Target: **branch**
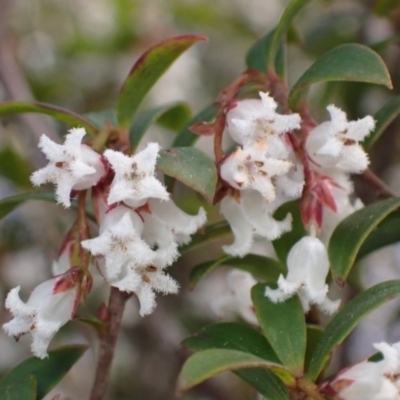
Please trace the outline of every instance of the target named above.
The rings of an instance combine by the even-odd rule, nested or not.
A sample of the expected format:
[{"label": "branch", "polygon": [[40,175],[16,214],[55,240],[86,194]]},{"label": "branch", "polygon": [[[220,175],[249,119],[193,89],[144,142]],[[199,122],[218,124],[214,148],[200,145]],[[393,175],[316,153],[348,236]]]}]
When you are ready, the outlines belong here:
[{"label": "branch", "polygon": [[108,309],[108,318],[105,331],[101,339],[99,359],[98,360],[95,378],[90,397],[90,400],[101,400],[105,398],[113,358],[114,354],[121,321],[126,302],[131,297],[130,293],[119,291],[116,287],[111,287]]}]

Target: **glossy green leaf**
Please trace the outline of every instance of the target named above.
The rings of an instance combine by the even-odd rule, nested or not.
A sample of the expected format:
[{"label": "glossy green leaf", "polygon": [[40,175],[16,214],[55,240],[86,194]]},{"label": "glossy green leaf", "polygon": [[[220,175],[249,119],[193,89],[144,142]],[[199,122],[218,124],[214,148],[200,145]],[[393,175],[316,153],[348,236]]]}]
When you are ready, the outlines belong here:
[{"label": "glossy green leaf", "polygon": [[18,365],[6,374],[0,381],[0,389],[14,384],[28,376],[35,376],[37,383],[37,400],[42,399],[51,389],[57,385],[79,359],[87,349],[88,346],[78,345],[66,346],[49,352],[49,357],[42,360],[36,357],[29,358]]},{"label": "glossy green leaf", "polygon": [[[184,340],[182,345],[192,350],[201,351],[211,349],[229,349],[242,351],[276,363],[280,362],[271,347],[264,337],[252,328],[246,325],[236,323],[228,322],[215,324],[205,327],[198,333]],[[289,400],[289,396],[288,391],[280,379],[268,369],[255,368],[234,371],[234,373],[270,400]]]},{"label": "glossy green leaf", "polygon": [[356,259],[358,253],[362,245],[371,232],[377,227],[380,222],[400,206],[400,198],[394,199],[388,199],[371,204],[357,211],[341,221],[334,231],[331,237],[328,248],[328,253],[330,261],[332,275],[336,282],[342,287]]},{"label": "glossy green leaf", "polygon": [[309,366],[317,345],[324,332],[324,331],[320,326],[314,325],[307,325],[307,341],[305,359],[305,371],[309,370]]},{"label": "glossy green leaf", "polygon": [[315,381],[328,361],[331,353],[337,346],[341,344],[344,340],[364,317],[381,305],[395,298],[400,296],[400,280],[394,280],[381,283],[363,292],[349,302],[344,307],[331,321],[327,326],[324,333],[319,340],[311,360],[308,375],[311,380]]},{"label": "glossy green leaf", "polygon": [[306,349],[306,326],[304,314],[300,300],[295,296],[282,303],[273,303],[265,294],[266,284],[256,284],[252,290],[252,299],[260,326],[265,336],[284,366],[285,366],[296,376],[302,376]]},{"label": "glossy green leaf", "polygon": [[289,98],[289,102],[292,109],[296,109],[299,104],[307,92],[307,90],[312,84],[320,82],[337,81],[350,81],[372,83],[386,86],[392,88],[390,76],[386,66],[378,54],[367,47],[359,44],[344,44],[333,49],[326,53],[313,64],[300,78],[291,90]]},{"label": "glossy green leaf", "polygon": [[129,127],[140,104],[148,92],[169,67],[179,56],[196,42],[207,40],[204,36],[194,35],[188,35],[169,39],[152,47],[141,56],[134,65],[124,83],[118,100],[117,109],[117,118],[120,127],[127,128]]},{"label": "glossy green leaf", "polygon": [[280,238],[277,239],[272,242],[273,246],[278,258],[284,266],[286,264],[286,260],[289,252],[293,245],[298,242],[301,238],[307,234],[302,222],[299,204],[298,201],[284,203],[274,214],[274,218],[278,220],[283,220],[288,214],[292,214],[292,230],[283,234]]},{"label": "glossy green leaf", "polygon": [[69,110],[49,104],[37,102],[5,102],[0,104],[0,116],[24,113],[38,113],[47,115],[72,127],[82,127],[86,129],[87,133],[94,135],[98,132],[97,127],[83,117]]},{"label": "glossy green leaf", "polygon": [[254,254],[249,254],[241,258],[239,257],[224,256],[217,260],[208,261],[198,265],[192,269],[189,280],[190,282],[191,289],[194,289],[199,282],[207,275],[218,266],[223,265],[232,267],[246,271],[258,277],[263,279],[267,282],[276,282],[280,274],[284,272],[282,265],[277,261],[271,258]]},{"label": "glossy green leaf", "polygon": [[271,362],[265,360],[252,354],[240,351],[227,349],[210,349],[193,354],[184,364],[178,379],[178,390],[181,392],[187,390],[209,378],[222,372],[248,368],[265,368],[271,370],[283,380],[286,385],[295,385],[295,380],[288,370],[278,364]]},{"label": "glossy green leaf", "polygon": [[217,239],[232,232],[229,225],[226,221],[221,221],[216,223],[208,225],[200,232],[196,233],[192,236],[192,240],[187,244],[180,247],[180,253],[182,254],[187,252],[198,247],[206,244],[213,239]]},{"label": "glossy green leaf", "polygon": [[8,386],[0,387],[0,399],[5,400],[37,400],[37,395],[36,391],[37,383],[35,377],[31,375],[28,375]]},{"label": "glossy green leaf", "polygon": [[187,147],[180,147],[167,150],[162,150],[157,161],[157,169],[165,174],[174,178],[180,181],[205,197],[211,203],[213,199],[217,180],[217,171],[213,160],[207,156],[204,152],[195,148]]},{"label": "glossy green leaf", "polygon": [[364,149],[368,151],[376,141],[382,134],[391,122],[399,115],[400,111],[400,95],[393,98],[378,111],[374,116],[376,123],[374,131],[366,138],[362,144]]},{"label": "glossy green leaf", "polygon": [[195,124],[201,122],[209,122],[215,119],[217,113],[218,107],[216,104],[212,104],[207,106],[191,119],[176,137],[172,144],[172,147],[186,147],[193,146],[200,136],[190,131],[190,127]]},{"label": "glossy green leaf", "polygon": [[357,260],[358,260],[374,251],[386,246],[396,243],[400,241],[400,212],[394,212],[386,217],[372,232],[367,238],[362,245],[357,255]]},{"label": "glossy green leaf", "polygon": [[132,152],[138,147],[140,141],[152,123],[158,121],[160,125],[169,129],[176,130],[180,130],[183,126],[189,120],[191,115],[189,107],[184,103],[176,103],[176,102],[156,107],[136,114],[130,127],[129,134]]},{"label": "glossy green leaf", "polygon": [[297,14],[310,0],[293,0],[285,10],[272,36],[268,51],[267,57],[268,63],[268,68],[274,67],[277,56],[278,50],[282,40],[283,35],[287,32],[291,24],[293,19]]},{"label": "glossy green leaf", "polygon": [[[263,73],[267,73],[267,68],[268,62],[267,57],[272,37],[275,31],[273,30],[255,42],[253,46],[249,50],[246,56],[246,64],[249,69],[254,69],[259,71]],[[282,43],[279,47],[275,62],[275,69],[277,74],[282,78],[285,76],[284,51]]]},{"label": "glossy green leaf", "polygon": [[8,179],[16,185],[22,188],[29,189],[33,186],[32,185],[29,178],[32,172],[32,167],[28,159],[22,156],[18,150],[12,146],[8,146],[0,150],[0,176],[4,177]]},{"label": "glossy green leaf", "polygon": [[8,197],[0,200],[0,219],[4,218],[8,214],[16,208],[27,201],[32,200],[46,201],[47,202],[56,203],[56,201],[53,193],[27,193]]}]

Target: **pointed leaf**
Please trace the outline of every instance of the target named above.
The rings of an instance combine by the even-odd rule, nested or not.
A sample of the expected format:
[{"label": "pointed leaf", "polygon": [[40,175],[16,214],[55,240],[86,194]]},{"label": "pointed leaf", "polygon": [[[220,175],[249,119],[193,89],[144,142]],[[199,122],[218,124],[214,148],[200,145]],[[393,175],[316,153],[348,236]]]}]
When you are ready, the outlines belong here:
[{"label": "pointed leaf", "polygon": [[230,371],[247,368],[264,368],[269,369],[279,376],[287,385],[295,385],[295,380],[288,371],[281,365],[267,361],[250,353],[246,353],[241,351],[225,349],[212,349],[202,351],[191,356],[184,364],[178,380],[178,388],[179,392],[185,391],[211,377],[225,371]]},{"label": "pointed leaf", "polygon": [[[227,322],[229,323],[220,323],[211,325],[203,329],[198,333],[184,340],[182,345],[196,351],[201,351],[211,349],[229,349],[242,351],[276,363],[280,362],[271,347],[263,336],[253,329],[246,325]],[[257,391],[270,400],[289,400],[289,396],[288,391],[282,381],[273,373],[267,369],[256,368],[233,371],[233,372],[250,385],[254,387]]]},{"label": "pointed leaf", "polygon": [[48,115],[72,127],[81,127],[85,128],[88,134],[94,135],[98,132],[96,126],[83,117],[69,110],[49,104],[37,102],[5,102],[0,104],[0,116],[4,116],[9,115],[23,113],[38,113]]},{"label": "pointed leaf", "polygon": [[367,47],[359,44],[344,44],[333,49],[326,53],[313,64],[299,79],[292,89],[289,98],[289,102],[292,109],[296,109],[303,98],[305,96],[310,85],[320,82],[337,81],[350,81],[371,83],[383,85],[392,88],[390,76],[386,66],[378,54]]},{"label": "pointed leaf", "polygon": [[381,305],[395,298],[400,296],[400,280],[393,280],[381,283],[372,287],[351,300],[331,321],[327,326],[317,345],[310,363],[308,375],[311,380],[315,381],[328,361],[331,353],[337,346],[341,344],[363,318]]},{"label": "pointed leaf", "polygon": [[309,368],[310,363],[313,355],[315,351],[317,344],[322,336],[324,332],[324,331],[320,326],[314,325],[307,325],[307,342],[305,358],[305,370],[307,371]]},{"label": "pointed leaf", "polygon": [[[255,42],[253,46],[249,50],[246,56],[246,64],[249,69],[254,69],[259,71],[263,73],[267,73],[267,68],[268,62],[267,57],[271,43],[271,40],[275,30],[269,32],[261,38]],[[275,62],[275,69],[278,75],[283,79],[285,75],[284,54],[284,50],[281,42],[278,51]]]},{"label": "pointed leaf", "polygon": [[293,0],[285,10],[272,36],[267,56],[268,64],[269,69],[274,66],[280,44],[283,36],[288,30],[290,26],[293,19],[297,14],[310,0]]},{"label": "pointed leaf", "polygon": [[271,258],[254,254],[248,254],[242,258],[238,257],[225,256],[217,260],[209,261],[203,263],[193,268],[190,275],[190,286],[193,290],[199,282],[215,268],[221,265],[229,266],[249,272],[254,275],[263,279],[267,282],[275,283],[277,280],[280,274],[284,272],[282,265],[277,261]]},{"label": "pointed leaf", "polygon": [[381,201],[371,204],[357,211],[341,221],[334,231],[331,237],[328,248],[328,253],[330,261],[332,275],[336,282],[342,287],[356,259],[358,253],[362,245],[369,235],[378,225],[386,217],[400,206],[400,198],[394,198]]},{"label": "pointed leaf", "polygon": [[16,208],[25,202],[31,200],[36,200],[49,202],[56,203],[56,200],[53,193],[38,193],[27,193],[19,195],[11,196],[0,200],[0,219],[4,218],[8,214]]},{"label": "pointed leaf", "polygon": [[0,399],[5,400],[36,400],[37,398],[36,390],[37,384],[35,377],[31,375],[28,375],[8,386],[0,387]]},{"label": "pointed leaf", "polygon": [[97,111],[84,114],[84,117],[87,119],[100,130],[103,129],[107,127],[107,123],[113,126],[117,126],[116,111],[114,110],[109,109],[107,110]]},{"label": "pointed leaf", "polygon": [[400,212],[394,212],[386,217],[378,226],[367,238],[362,245],[357,255],[357,260],[358,260],[374,251],[386,246],[396,243],[400,241]]},{"label": "pointed leaf", "polygon": [[376,123],[374,131],[364,140],[362,144],[364,149],[368,151],[385,130],[395,118],[399,115],[400,111],[400,95],[393,98],[378,111],[374,116]]},{"label": "pointed leaf", "polygon": [[205,244],[210,241],[221,237],[231,233],[230,225],[225,221],[221,221],[216,223],[208,225],[204,228],[202,232],[198,232],[193,235],[191,240],[188,244],[184,245],[180,248],[180,253],[183,254],[193,249]]},{"label": "pointed leaf", "polygon": [[294,201],[283,204],[274,214],[274,218],[278,220],[283,220],[288,214],[292,214],[292,230],[283,234],[281,237],[273,241],[272,240],[272,244],[279,260],[280,260],[283,265],[286,265],[286,260],[289,252],[293,245],[298,242],[301,238],[307,234],[307,233],[302,222],[300,210],[299,203],[298,201]]},{"label": "pointed leaf", "polygon": [[190,110],[186,103],[178,103],[176,102],[156,107],[136,114],[130,127],[129,134],[132,152],[134,152],[139,144],[140,141],[152,123],[158,121],[160,125],[165,127],[179,130],[187,121],[190,117]]},{"label": "pointed leaf", "polygon": [[195,134],[196,133],[191,132],[189,128],[197,123],[202,122],[209,122],[216,118],[215,117],[217,113],[218,107],[216,104],[211,104],[202,110],[195,116],[191,119],[177,136],[173,142],[172,147],[188,147],[193,146],[198,139],[199,139],[199,135]]},{"label": "pointed leaf", "polygon": [[217,171],[213,160],[200,150],[189,147],[181,147],[167,150],[162,150],[157,161],[157,169],[165,174],[174,178],[180,181],[202,195],[211,203],[213,198],[217,181]]},{"label": "pointed leaf", "polygon": [[282,303],[273,303],[265,294],[266,285],[262,284],[256,284],[252,290],[252,299],[260,326],[265,336],[284,366],[285,366],[296,376],[302,376],[306,347],[306,326],[304,314],[300,300],[295,296]]},{"label": "pointed leaf", "polygon": [[169,39],[152,47],[141,56],[134,65],[121,90],[117,107],[117,115],[119,126],[126,129],[131,123],[134,116],[140,104],[145,96],[156,82],[179,56],[196,42],[207,40],[206,37],[197,35],[189,35],[185,36],[181,36]]},{"label": "pointed leaf", "polygon": [[21,380],[31,375],[35,377],[37,382],[37,399],[40,400],[54,387],[58,384],[71,368],[79,359],[87,349],[87,346],[77,345],[72,346],[66,346],[49,352],[49,357],[43,360],[32,356],[15,367],[4,376],[0,382],[0,389],[12,385]]}]

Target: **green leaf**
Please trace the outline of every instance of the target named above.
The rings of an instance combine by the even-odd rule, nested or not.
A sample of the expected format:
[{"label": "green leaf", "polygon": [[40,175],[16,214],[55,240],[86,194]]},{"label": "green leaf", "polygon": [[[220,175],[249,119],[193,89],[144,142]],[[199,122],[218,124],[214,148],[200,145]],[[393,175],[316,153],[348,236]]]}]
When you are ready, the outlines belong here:
[{"label": "green leaf", "polygon": [[374,119],[376,120],[375,130],[366,138],[362,144],[364,149],[368,151],[385,130],[395,118],[399,115],[400,111],[400,95],[393,98],[374,115]]},{"label": "green leaf", "polygon": [[291,376],[290,372],[280,365],[265,360],[252,354],[240,351],[227,349],[210,349],[193,354],[184,364],[178,380],[178,388],[179,392],[185,391],[211,377],[222,372],[248,368],[264,368],[269,369],[277,375],[288,385],[295,385],[295,379]]},{"label": "green leaf", "polygon": [[[254,69],[259,71],[263,73],[267,73],[267,68],[268,62],[267,57],[272,37],[275,31],[275,30],[269,32],[261,38],[255,42],[253,46],[249,50],[246,56],[246,64],[249,69]],[[275,69],[278,75],[283,79],[285,75],[284,68],[285,70],[284,59],[284,51],[282,42],[279,47],[275,62]]]},{"label": "green leaf", "polygon": [[268,341],[283,364],[296,376],[302,376],[306,349],[306,326],[304,314],[300,300],[295,296],[282,303],[273,303],[265,294],[266,285],[262,284],[256,284],[252,290],[252,298],[259,323],[264,334]]},{"label": "green leaf", "polygon": [[176,102],[156,107],[136,114],[130,127],[129,134],[131,145],[131,150],[135,151],[140,141],[152,123],[157,122],[164,127],[174,130],[179,130],[187,121],[191,115],[189,107],[184,103],[178,103]]},{"label": "green leaf", "polygon": [[128,128],[140,104],[148,92],[169,67],[179,56],[196,42],[207,40],[204,36],[194,35],[188,35],[186,36],[181,36],[169,39],[152,47],[141,56],[134,65],[129,74],[121,90],[117,106],[117,117],[120,128]]},{"label": "green leaf", "polygon": [[36,200],[49,202],[56,203],[56,201],[53,193],[27,193],[23,194],[12,196],[0,200],[0,219],[4,218],[8,214],[16,208],[25,202],[31,200]]},{"label": "green leaf", "polygon": [[310,363],[308,375],[311,380],[315,381],[328,361],[331,353],[338,345],[340,345],[362,319],[375,309],[396,297],[400,297],[400,280],[393,280],[378,284],[360,294],[349,302],[331,321],[327,326],[317,345]]},{"label": "green leaf", "polygon": [[26,376],[10,385],[5,387],[0,387],[0,399],[5,400],[37,400],[36,388],[37,384],[36,380],[34,376],[28,375],[30,376]]},{"label": "green leaf", "polygon": [[400,206],[400,197],[393,199],[388,199],[371,204],[357,211],[341,221],[334,231],[331,237],[328,248],[328,253],[333,277],[339,286],[343,286],[346,279],[356,259],[358,253],[362,245],[371,232],[376,228],[381,221]]},{"label": "green leaf", "polygon": [[84,114],[84,117],[87,119],[100,130],[105,128],[107,127],[106,122],[113,126],[117,126],[116,112],[115,110],[107,109],[109,110],[105,110],[94,112],[92,112]]},{"label": "green leaf", "polygon": [[28,160],[21,155],[15,147],[11,146],[3,148],[0,152],[0,175],[8,179],[15,184],[21,188],[30,189],[32,185],[29,178],[32,172],[32,167]]},{"label": "green leaf", "polygon": [[288,215],[286,214],[291,214],[293,219],[292,222],[292,230],[283,234],[280,238],[277,239],[272,242],[273,246],[278,258],[284,266],[286,264],[286,260],[289,252],[293,245],[299,241],[307,233],[302,222],[299,204],[298,201],[294,201],[283,204],[274,214],[274,218],[278,220],[282,220]]},{"label": "green leaf", "polygon": [[194,289],[199,282],[207,275],[218,266],[223,265],[229,266],[249,272],[256,276],[261,278],[268,282],[275,283],[277,280],[280,274],[284,272],[281,264],[277,261],[271,258],[254,254],[248,254],[242,258],[238,257],[224,256],[217,260],[208,261],[198,265],[192,269],[189,280],[191,289]]},{"label": "green leaf", "polygon": [[42,360],[36,357],[29,358],[18,365],[6,374],[0,381],[0,390],[11,385],[15,384],[19,381],[29,376],[35,376],[37,383],[37,399],[40,400],[53,388],[57,385],[79,359],[87,349],[87,346],[77,345],[72,346],[66,346],[49,352],[49,357]]},{"label": "green leaf", "polygon": [[[206,327],[196,334],[184,340],[182,345],[196,351],[201,351],[211,349],[229,349],[242,351],[279,364],[279,360],[269,344],[263,336],[253,329],[246,325],[228,322],[215,324]],[[289,400],[289,396],[288,391],[280,379],[269,370],[258,368],[233,371],[233,372],[250,385],[254,387],[260,393],[271,400]]]},{"label": "green leaf", "polygon": [[306,94],[310,85],[320,82],[337,81],[350,81],[371,83],[383,85],[392,88],[392,84],[389,73],[385,64],[378,54],[367,47],[359,44],[344,44],[333,49],[326,53],[313,64],[300,78],[291,90],[289,98],[289,103],[292,109],[296,109]]},{"label": "green leaf", "polygon": [[309,368],[310,363],[313,355],[315,351],[317,344],[322,336],[324,332],[324,331],[320,326],[314,325],[307,325],[307,342],[305,358],[305,370],[307,371]]},{"label": "green leaf", "polygon": [[394,212],[385,218],[371,234],[367,238],[362,245],[357,255],[357,260],[376,250],[389,245],[396,243],[400,241],[400,212]]},{"label": "green leaf", "polygon": [[190,127],[195,124],[201,122],[209,122],[215,119],[218,110],[218,106],[215,104],[211,104],[202,110],[195,116],[190,120],[182,130],[176,137],[172,144],[172,147],[188,147],[193,146],[200,136],[190,131]]},{"label": "green leaf", "polygon": [[180,181],[202,195],[211,203],[213,199],[217,180],[217,171],[213,160],[204,153],[196,148],[186,147],[180,147],[167,150],[162,150],[157,161],[157,169],[163,173]]},{"label": "green leaf", "polygon": [[229,225],[226,221],[221,221],[216,223],[208,225],[204,228],[204,232],[200,232],[196,233],[192,236],[192,240],[187,244],[180,247],[180,253],[183,254],[193,249],[205,244],[210,241],[219,238],[232,232]]},{"label": "green leaf", "polygon": [[0,116],[4,116],[9,115],[23,113],[38,113],[47,115],[72,127],[81,127],[85,128],[88,134],[95,135],[98,131],[96,126],[83,117],[69,110],[49,104],[37,102],[5,102],[0,104]]},{"label": "green leaf", "polygon": [[267,56],[268,64],[268,68],[274,67],[277,56],[278,50],[282,40],[283,35],[286,33],[290,26],[293,19],[297,14],[310,0],[293,0],[285,10],[276,29],[275,29],[271,39]]}]

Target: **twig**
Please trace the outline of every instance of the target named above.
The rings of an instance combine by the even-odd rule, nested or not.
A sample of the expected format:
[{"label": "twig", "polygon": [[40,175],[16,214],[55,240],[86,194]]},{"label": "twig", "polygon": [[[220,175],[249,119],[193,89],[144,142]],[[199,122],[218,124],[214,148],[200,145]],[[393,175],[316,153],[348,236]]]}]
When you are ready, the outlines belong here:
[{"label": "twig", "polygon": [[95,378],[90,397],[90,400],[101,400],[105,397],[113,358],[121,321],[126,302],[132,294],[121,291],[114,287],[111,287],[108,309],[108,318],[105,331],[103,337],[101,338],[99,359],[97,365]]}]

